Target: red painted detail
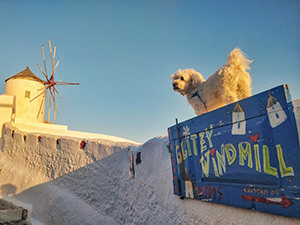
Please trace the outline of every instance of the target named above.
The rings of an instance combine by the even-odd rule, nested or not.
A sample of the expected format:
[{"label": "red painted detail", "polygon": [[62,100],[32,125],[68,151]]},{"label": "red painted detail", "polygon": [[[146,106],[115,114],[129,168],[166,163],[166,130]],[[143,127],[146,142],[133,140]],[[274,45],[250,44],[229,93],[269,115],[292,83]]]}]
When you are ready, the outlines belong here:
[{"label": "red painted detail", "polygon": [[178,189],[176,185],[174,185],[174,193],[177,193],[178,191]]},{"label": "red painted detail", "polygon": [[213,158],[215,152],[215,148],[214,148],[210,150],[210,152]]},{"label": "red painted detail", "polygon": [[220,192],[220,190],[222,187],[222,186],[217,188],[217,189],[213,186],[214,187],[207,186],[203,186],[201,187],[197,186],[195,187],[196,193],[196,195],[199,196],[204,199],[206,198],[208,199],[212,199],[210,198],[216,199],[217,195],[218,194],[219,194],[218,201],[222,199],[223,195],[224,194]]},{"label": "red painted detail", "polygon": [[41,136],[38,136],[38,140],[40,143],[41,139]]},{"label": "red painted detail", "polygon": [[250,135],[250,139],[256,144],[258,139],[258,133],[254,134],[256,135]]},{"label": "red painted detail", "polygon": [[281,200],[280,202],[274,201],[272,201],[272,198],[261,197],[257,196],[243,195],[242,194],[242,199],[246,201],[253,201],[263,203],[269,204],[273,204],[282,205],[284,209],[285,208],[289,207],[294,204],[293,203],[293,202],[285,196],[283,195],[281,195]]},{"label": "red painted detail", "polygon": [[199,191],[197,190],[201,187],[196,186],[195,189],[198,197],[200,195]]},{"label": "red painted detail", "polygon": [[207,196],[206,190],[207,186],[203,186],[202,189],[203,192],[202,193],[206,198]]},{"label": "red painted detail", "polygon": [[214,186],[212,189],[212,193],[214,200],[216,196],[216,190]]},{"label": "red painted detail", "polygon": [[81,141],[80,145],[80,149],[82,149],[86,146],[86,142],[84,140],[82,141]]},{"label": "red painted detail", "polygon": [[208,185],[207,191],[207,195],[210,200],[211,197],[211,189]]},{"label": "red painted detail", "polygon": [[171,143],[171,139],[172,141],[171,136],[171,130],[169,127],[168,132],[169,136],[170,148],[171,152],[173,149],[173,145]]},{"label": "red painted detail", "polygon": [[222,199],[223,195],[224,194],[220,192],[220,190],[222,187],[222,186],[218,188],[217,188],[216,192],[217,190],[217,192],[220,196],[218,200],[218,201]]}]

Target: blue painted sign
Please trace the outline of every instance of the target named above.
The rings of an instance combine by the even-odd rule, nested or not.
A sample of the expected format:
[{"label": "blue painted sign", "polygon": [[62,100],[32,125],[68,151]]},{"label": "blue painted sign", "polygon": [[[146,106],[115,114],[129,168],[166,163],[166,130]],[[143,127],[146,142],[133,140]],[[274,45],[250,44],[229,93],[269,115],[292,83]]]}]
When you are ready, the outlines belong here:
[{"label": "blue painted sign", "polygon": [[175,125],[168,129],[173,177],[174,194],[184,197],[214,202],[224,204],[276,214],[294,217],[300,217],[300,151],[297,127],[288,85],[283,85],[234,103]]}]

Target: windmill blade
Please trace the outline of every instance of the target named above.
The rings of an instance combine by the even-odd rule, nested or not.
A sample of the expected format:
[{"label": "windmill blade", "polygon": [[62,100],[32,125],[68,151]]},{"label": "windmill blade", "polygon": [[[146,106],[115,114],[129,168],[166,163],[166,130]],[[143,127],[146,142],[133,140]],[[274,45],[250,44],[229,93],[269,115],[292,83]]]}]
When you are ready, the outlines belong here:
[{"label": "windmill blade", "polygon": [[76,83],[62,82],[58,82],[55,84],[60,85],[78,85],[81,83]]},{"label": "windmill blade", "polygon": [[40,96],[44,93],[46,92],[44,91],[42,92],[32,99],[29,101],[31,102],[38,98]]},{"label": "windmill blade", "polygon": [[[51,95],[49,98],[49,102],[48,115],[48,121],[50,124],[50,118],[51,104]],[[51,86],[49,89],[50,95],[51,93]]]},{"label": "windmill blade", "polygon": [[54,46],[54,50],[53,59],[53,63],[55,60],[56,50],[56,46]]},{"label": "windmill blade", "polygon": [[[48,77],[46,66],[45,56],[44,51],[44,46],[42,45],[43,58],[45,70],[46,77]],[[47,78],[47,80],[48,80],[48,79]]]},{"label": "windmill blade", "polygon": [[53,75],[53,71],[54,63],[52,54],[52,50],[51,43],[50,39],[48,39],[49,43],[50,55],[52,68],[51,66],[52,70],[51,71],[51,78]]},{"label": "windmill blade", "polygon": [[39,64],[37,62],[37,64],[43,75],[44,75],[48,82],[49,82],[48,78],[42,70]]},{"label": "windmill blade", "polygon": [[[53,65],[54,65],[56,53],[56,46],[54,46],[54,50],[53,59]],[[53,73],[53,75],[55,70],[54,70],[52,66]]]},{"label": "windmill blade", "polygon": [[51,43],[50,39],[48,39],[50,52],[52,53]]},{"label": "windmill blade", "polygon": [[43,104],[45,101],[47,94],[48,89],[45,89],[44,95],[41,103],[37,117],[38,120],[39,115],[40,115]]},{"label": "windmill blade", "polygon": [[56,92],[59,96],[61,99],[62,99],[61,95],[59,93],[54,86],[55,93]]},{"label": "windmill blade", "polygon": [[53,85],[50,83],[48,84],[47,85],[45,88],[48,89]]},{"label": "windmill blade", "polygon": [[53,97],[54,107],[54,124],[56,124],[56,110],[57,106],[56,108],[55,96],[55,92],[53,92],[53,96],[51,97]]},{"label": "windmill blade", "polygon": [[[33,99],[31,101],[35,100],[43,94],[44,94],[42,101],[42,103],[39,110],[38,116],[39,118],[41,111],[42,113],[42,106],[45,105],[48,92],[49,90],[49,99],[48,118],[48,122],[50,122],[51,112],[52,102],[53,100],[54,121],[55,124],[57,115],[56,112],[60,115],[56,102],[57,94],[62,100],[62,96],[59,93],[55,87],[55,85],[79,85],[79,83],[63,82],[61,80],[57,81],[54,80],[54,73],[56,70],[60,62],[60,60],[58,60],[55,64],[56,51],[56,47],[55,45],[52,52],[52,48],[51,41],[52,40],[48,39],[51,61],[51,74],[48,75],[46,64],[44,45],[42,45],[43,61],[45,69],[44,72],[39,64],[37,64],[40,70],[46,79],[44,82],[45,87],[45,91],[39,94]],[[41,88],[39,91],[42,90]]]},{"label": "windmill blade", "polygon": [[56,65],[53,71],[53,74],[56,69],[60,61],[61,60],[58,60]]},{"label": "windmill blade", "polygon": [[54,111],[56,109],[58,113],[59,114],[60,114],[57,107],[55,100],[55,95],[53,95],[54,91],[53,94],[50,88],[50,93],[54,103]]},{"label": "windmill blade", "polygon": [[39,89],[37,90],[39,91],[44,90],[46,88],[41,88]]},{"label": "windmill blade", "polygon": [[43,102],[41,102],[39,110],[37,115],[37,119],[38,119],[41,112],[41,108],[42,108],[44,101],[44,97],[42,101]]},{"label": "windmill blade", "polygon": [[55,96],[55,92],[53,92],[53,96],[51,97],[53,97],[54,107],[54,122],[56,125],[56,110],[59,116],[59,113],[60,115],[58,108],[56,104]]}]

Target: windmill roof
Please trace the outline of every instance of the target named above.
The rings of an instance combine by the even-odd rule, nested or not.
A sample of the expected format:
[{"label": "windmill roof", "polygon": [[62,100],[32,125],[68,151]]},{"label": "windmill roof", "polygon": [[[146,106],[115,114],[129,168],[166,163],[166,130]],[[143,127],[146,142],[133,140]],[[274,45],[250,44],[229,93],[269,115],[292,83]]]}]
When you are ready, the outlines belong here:
[{"label": "windmill roof", "polygon": [[11,77],[5,80],[5,82],[6,82],[11,79],[24,79],[36,81],[44,84],[44,81],[39,78],[30,70],[28,66],[26,66],[28,67],[24,70],[15,75],[14,75]]},{"label": "windmill roof", "polygon": [[278,102],[279,102],[278,99],[277,99],[271,95],[269,93],[269,100],[268,98],[267,108],[269,108],[273,106]]},{"label": "windmill roof", "polygon": [[244,112],[240,105],[237,103],[234,108],[233,112]]}]

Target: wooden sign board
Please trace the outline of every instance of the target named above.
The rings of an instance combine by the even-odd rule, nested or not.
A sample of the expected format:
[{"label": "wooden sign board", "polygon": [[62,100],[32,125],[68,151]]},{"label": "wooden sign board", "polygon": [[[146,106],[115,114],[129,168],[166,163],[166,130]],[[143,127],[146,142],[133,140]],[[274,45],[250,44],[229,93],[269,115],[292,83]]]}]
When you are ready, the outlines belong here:
[{"label": "wooden sign board", "polygon": [[172,126],[168,129],[173,176],[174,194],[184,197],[207,201],[276,214],[294,217],[300,217],[300,154],[299,139],[293,104],[291,100],[288,85],[283,85],[229,105]]}]

